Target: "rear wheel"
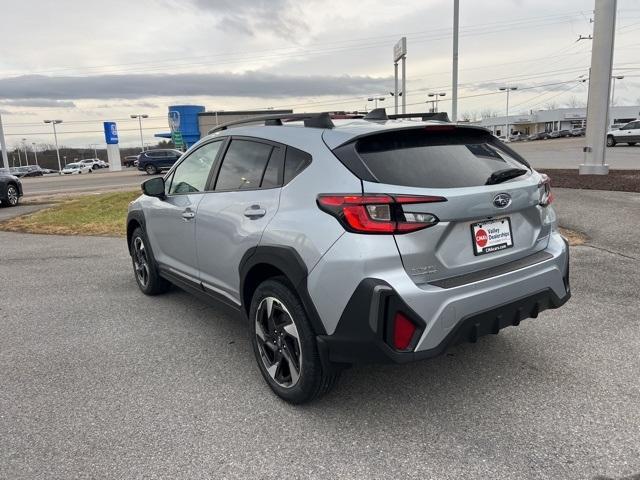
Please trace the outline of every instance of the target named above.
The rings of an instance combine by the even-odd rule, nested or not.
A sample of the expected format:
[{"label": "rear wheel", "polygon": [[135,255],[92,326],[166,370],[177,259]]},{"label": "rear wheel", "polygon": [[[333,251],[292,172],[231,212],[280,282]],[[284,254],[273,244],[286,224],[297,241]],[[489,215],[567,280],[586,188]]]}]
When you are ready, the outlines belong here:
[{"label": "rear wheel", "polygon": [[628,142],[628,145],[631,146],[635,146],[637,142]]},{"label": "rear wheel", "polygon": [[146,236],[142,229],[138,226],[134,231],[131,237],[130,250],[136,281],[141,291],[147,295],[156,295],[166,292],[170,287],[170,283],[159,275],[157,267]]},{"label": "rear wheel", "polygon": [[92,168],[93,170],[97,170],[99,167],[99,165],[97,164],[93,164]]},{"label": "rear wheel", "polygon": [[614,137],[612,135],[608,135],[607,138],[606,143],[608,147],[612,147],[616,145],[616,141]]},{"label": "rear wheel", "polygon": [[284,277],[277,277],[262,283],[255,292],[252,299],[250,311],[252,345],[260,371],[272,390],[285,401],[295,404],[305,403],[319,397],[329,391],[335,384],[339,376],[339,370],[335,369],[328,370],[322,364],[317,347],[316,338],[304,308],[299,299]]},{"label": "rear wheel", "polygon": [[157,168],[153,165],[147,165],[145,168],[146,173],[150,175],[153,175],[157,173]]}]

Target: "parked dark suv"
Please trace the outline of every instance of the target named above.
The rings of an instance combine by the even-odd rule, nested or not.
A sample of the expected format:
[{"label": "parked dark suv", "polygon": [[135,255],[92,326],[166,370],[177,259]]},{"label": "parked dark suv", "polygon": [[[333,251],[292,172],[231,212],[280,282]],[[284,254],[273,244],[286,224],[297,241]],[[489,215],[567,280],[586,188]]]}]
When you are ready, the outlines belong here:
[{"label": "parked dark suv", "polygon": [[177,160],[181,157],[182,153],[181,151],[172,149],[158,149],[154,150],[149,150],[141,153],[138,158],[138,170],[144,171],[150,175],[156,174],[163,170],[167,170],[171,168]]}]

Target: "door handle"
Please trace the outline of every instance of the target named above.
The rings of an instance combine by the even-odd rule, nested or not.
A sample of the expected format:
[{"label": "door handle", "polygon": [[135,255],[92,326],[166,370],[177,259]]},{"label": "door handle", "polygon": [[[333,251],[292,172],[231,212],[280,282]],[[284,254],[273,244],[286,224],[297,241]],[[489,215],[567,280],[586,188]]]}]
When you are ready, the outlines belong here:
[{"label": "door handle", "polygon": [[190,208],[186,208],[181,214],[181,215],[185,221],[187,221],[193,219],[195,216],[196,215],[194,211],[193,212]]},{"label": "door handle", "polygon": [[260,207],[260,205],[252,205],[252,206],[248,208],[244,211],[244,215],[249,218],[254,219],[256,219],[262,217],[266,214],[266,210]]}]

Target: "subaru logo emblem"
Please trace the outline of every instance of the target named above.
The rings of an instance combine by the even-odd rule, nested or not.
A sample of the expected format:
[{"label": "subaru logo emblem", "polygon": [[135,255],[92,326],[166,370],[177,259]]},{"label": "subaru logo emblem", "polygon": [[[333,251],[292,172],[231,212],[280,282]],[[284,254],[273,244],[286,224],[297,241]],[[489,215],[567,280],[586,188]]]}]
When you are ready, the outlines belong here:
[{"label": "subaru logo emblem", "polygon": [[493,204],[498,208],[504,208],[508,207],[511,203],[512,200],[510,195],[506,193],[500,193],[495,196],[493,200]]}]

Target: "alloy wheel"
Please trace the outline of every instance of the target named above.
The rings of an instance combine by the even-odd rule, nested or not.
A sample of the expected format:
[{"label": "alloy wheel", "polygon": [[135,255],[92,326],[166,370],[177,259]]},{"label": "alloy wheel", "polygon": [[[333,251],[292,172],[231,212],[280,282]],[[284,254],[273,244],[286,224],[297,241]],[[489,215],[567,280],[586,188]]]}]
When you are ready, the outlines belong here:
[{"label": "alloy wheel", "polygon": [[274,297],[266,297],[260,303],[257,309],[255,320],[255,332],[258,349],[264,366],[270,377],[281,387],[290,388],[296,385],[301,374],[302,356],[299,333],[290,313],[280,300]]},{"label": "alloy wheel", "polygon": [[137,237],[134,239],[133,252],[133,262],[136,275],[141,285],[146,288],[149,281],[149,263],[144,243],[141,237]]},{"label": "alloy wheel", "polygon": [[18,193],[16,188],[12,185],[10,185],[7,190],[7,197],[9,205],[13,206],[17,205],[18,201]]}]

